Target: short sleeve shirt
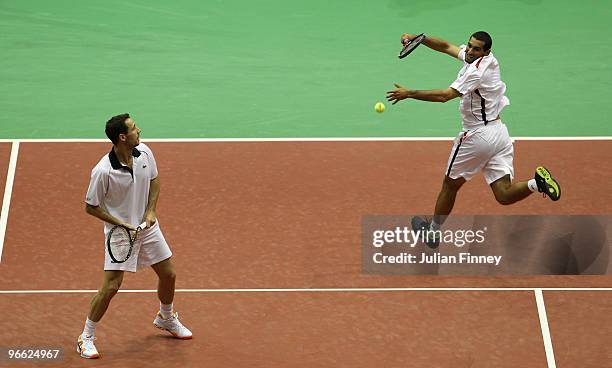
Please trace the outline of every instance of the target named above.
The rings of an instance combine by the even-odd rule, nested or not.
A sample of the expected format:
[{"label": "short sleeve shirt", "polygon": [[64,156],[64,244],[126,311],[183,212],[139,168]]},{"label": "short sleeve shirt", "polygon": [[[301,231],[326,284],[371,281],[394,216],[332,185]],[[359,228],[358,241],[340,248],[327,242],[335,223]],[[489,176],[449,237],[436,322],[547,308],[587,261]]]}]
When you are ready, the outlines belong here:
[{"label": "short sleeve shirt", "polygon": [[[155,158],[149,147],[142,143],[132,150],[132,169],[120,163],[113,149],[99,161],[92,171],[85,202],[93,206],[101,206],[114,217],[136,226],[141,223],[147,206],[150,186],[150,181],[156,178],[158,174]],[[105,233],[113,226],[105,223]]]},{"label": "short sleeve shirt", "polygon": [[504,108],[510,104],[509,100],[505,95],[506,87],[505,83],[501,80],[499,63],[493,54],[491,53],[476,60],[470,64],[465,61],[466,51],[466,45],[461,45],[458,57],[464,64],[458,74],[457,79],[449,86],[462,94],[460,105],[460,109],[464,130],[471,130],[481,127],[486,123],[496,119]]}]

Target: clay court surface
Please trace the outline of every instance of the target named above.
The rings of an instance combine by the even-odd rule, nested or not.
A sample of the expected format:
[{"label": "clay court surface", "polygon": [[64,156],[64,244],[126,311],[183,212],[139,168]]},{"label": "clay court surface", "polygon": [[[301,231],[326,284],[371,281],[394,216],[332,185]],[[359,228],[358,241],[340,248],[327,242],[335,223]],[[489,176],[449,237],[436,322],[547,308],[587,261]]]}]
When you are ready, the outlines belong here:
[{"label": "clay court surface", "polygon": [[[17,166],[9,170],[12,142],[0,142],[0,187],[14,174],[0,269],[0,312],[7,317],[0,333],[0,347],[51,346],[66,350],[61,366],[339,367],[552,367],[612,367],[611,328],[612,302],[609,276],[522,276],[518,277],[398,276],[365,275],[361,274],[360,235],[361,216],[371,214],[409,214],[432,213],[451,141],[328,141],[168,142],[154,141],[148,144],[156,154],[162,187],[157,212],[162,229],[173,250],[178,273],[176,307],[186,325],[195,333],[192,341],[177,341],[154,329],[151,323],[157,310],[156,279],[151,269],[126,275],[122,288],[95,333],[102,360],[84,361],[73,351],[92,297],[102,278],[103,251],[101,223],[84,213],[83,202],[91,168],[111,147],[103,142],[20,142]],[[516,141],[515,169],[517,179],[530,178],[534,166],[554,155],[551,168],[563,186],[563,198],[557,204],[536,195],[512,207],[499,206],[481,175],[465,186],[456,202],[456,214],[611,214],[612,194],[598,185],[612,181],[609,165],[610,140]]]}]

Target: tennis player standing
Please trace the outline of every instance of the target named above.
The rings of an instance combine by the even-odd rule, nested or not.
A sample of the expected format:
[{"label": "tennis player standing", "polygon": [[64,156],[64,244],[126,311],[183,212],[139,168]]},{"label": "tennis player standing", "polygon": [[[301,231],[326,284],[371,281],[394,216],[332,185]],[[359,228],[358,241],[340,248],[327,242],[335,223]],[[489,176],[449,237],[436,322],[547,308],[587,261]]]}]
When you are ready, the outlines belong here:
[{"label": "tennis player standing", "polygon": [[[525,198],[535,191],[542,192],[554,201],[560,199],[560,186],[547,169],[541,166],[536,168],[535,178],[527,181],[512,182],[514,176],[513,161],[513,146],[506,126],[501,120],[500,114],[505,107],[509,105],[509,99],[505,96],[506,86],[500,76],[500,69],[498,61],[491,52],[492,40],[488,33],[481,31],[471,35],[467,45],[458,46],[436,38],[426,37],[423,44],[436,51],[446,54],[463,62],[457,78],[448,88],[439,90],[413,90],[395,84],[397,89],[387,92],[387,99],[394,103],[409,98],[432,102],[445,102],[461,96],[460,110],[462,119],[463,129],[456,138],[448,162],[442,188],[438,196],[433,219],[430,224],[427,220],[417,217],[412,219],[413,230],[427,230],[427,244],[435,249],[439,243],[440,226],[451,212],[458,192],[462,185],[480,171],[481,169],[498,202],[503,205],[512,204]],[[413,34],[403,34],[402,43],[415,38]]]},{"label": "tennis player standing", "polygon": [[160,308],[153,322],[157,328],[168,331],[175,337],[181,339],[192,339],[192,332],[182,325],[173,309],[173,304],[176,274],[171,259],[172,253],[163,236],[156,218],[156,205],[160,189],[160,183],[155,159],[150,148],[140,142],[140,130],[128,114],[113,116],[106,124],[106,134],[113,144],[111,151],[101,159],[92,171],[86,198],[86,212],[104,221],[106,235],[114,225],[122,225],[132,230],[136,230],[135,225],[146,222],[146,228],[140,232],[139,237],[136,241],[131,255],[125,263],[112,263],[107,249],[105,253],[104,278],[102,286],[92,300],[90,310],[82,333],[77,339],[77,350],[83,358],[99,358],[99,354],[94,344],[94,333],[96,326],[106,311],[111,300],[119,290],[125,271],[134,272],[142,267],[151,266],[158,276],[158,295],[160,302]]}]

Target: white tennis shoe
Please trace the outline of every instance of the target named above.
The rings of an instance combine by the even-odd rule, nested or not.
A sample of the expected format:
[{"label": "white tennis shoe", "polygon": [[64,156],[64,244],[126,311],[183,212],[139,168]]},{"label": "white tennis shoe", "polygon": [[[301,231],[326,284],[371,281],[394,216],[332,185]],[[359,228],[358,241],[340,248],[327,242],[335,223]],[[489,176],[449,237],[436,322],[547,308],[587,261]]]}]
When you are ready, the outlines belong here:
[{"label": "white tennis shoe", "polygon": [[100,357],[100,356],[94,344],[95,337],[91,336],[86,336],[80,335],[77,340],[77,346],[76,350],[80,355],[82,357],[88,359],[96,359]]},{"label": "white tennis shoe", "polygon": [[192,332],[182,324],[179,320],[177,311],[173,315],[167,319],[163,319],[159,311],[154,321],[153,322],[154,326],[159,329],[167,331],[175,337],[181,339],[192,339]]}]

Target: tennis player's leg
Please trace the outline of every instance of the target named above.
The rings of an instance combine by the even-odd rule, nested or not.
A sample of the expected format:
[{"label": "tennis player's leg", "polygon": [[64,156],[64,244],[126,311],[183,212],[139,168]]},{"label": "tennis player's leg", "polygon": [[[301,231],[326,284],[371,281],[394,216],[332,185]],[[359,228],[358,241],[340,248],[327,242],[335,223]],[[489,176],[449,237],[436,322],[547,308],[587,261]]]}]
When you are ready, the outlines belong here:
[{"label": "tennis player's leg", "polygon": [[446,175],[443,181],[442,188],[438,195],[435,207],[434,217],[430,223],[427,219],[416,216],[411,219],[411,225],[414,231],[425,231],[425,244],[434,249],[438,248],[441,236],[440,228],[452,210],[454,205],[457,193],[461,187],[467,181],[464,177],[459,177],[454,179]]},{"label": "tennis player's leg", "polygon": [[505,205],[511,205],[526,198],[531,194],[537,191],[542,192],[549,196],[553,200],[558,200],[560,196],[560,187],[557,181],[548,174],[548,179],[551,184],[550,187],[542,178],[542,182],[538,183],[537,179],[541,168],[542,169],[547,171],[544,172],[549,173],[546,169],[542,167],[538,167],[536,171],[536,179],[531,179],[526,181],[512,182],[512,176],[507,174],[489,184],[498,203]]},{"label": "tennis player's leg", "polygon": [[524,181],[512,183],[510,174],[507,174],[491,183],[490,186],[498,203],[505,205],[510,205],[526,198],[534,192],[528,187],[528,181]]},{"label": "tennis player's leg", "polygon": [[175,288],[176,272],[173,264],[170,258],[167,259],[156,264],[152,265],[153,270],[155,271],[158,277],[158,297],[161,303],[167,305],[173,303]]},{"label": "tennis player's leg", "polygon": [[181,339],[192,339],[192,332],[184,326],[179,320],[178,315],[173,309],[173,303],[175,290],[176,272],[173,263],[171,259],[172,253],[159,227],[159,221],[155,225],[141,233],[141,246],[138,261],[138,268],[151,266],[158,276],[158,297],[160,301],[160,308],[153,322],[154,326],[170,333],[175,337]]},{"label": "tennis player's leg", "polygon": [[452,211],[458,191],[467,181],[465,178],[461,177],[454,179],[447,175],[443,180],[442,187],[438,195],[435,207],[434,216],[434,222],[439,225],[443,224],[447,217]]},{"label": "tennis player's leg", "polygon": [[175,337],[181,339],[192,339],[192,332],[183,325],[179,320],[178,313],[173,311],[173,302],[175,290],[176,271],[170,258],[165,260],[151,266],[158,276],[159,280],[158,285],[158,295],[160,302],[160,309],[153,323],[158,328],[167,331]]},{"label": "tennis player's leg", "polygon": [[157,222],[152,227],[141,232],[140,237],[140,250],[138,257],[137,265],[138,269],[145,267],[151,266],[158,276],[158,297],[163,305],[172,304],[174,296],[176,273],[171,260],[172,253]]},{"label": "tennis player's leg", "polygon": [[121,285],[123,279],[124,271],[114,270],[105,270],[103,284],[94,297],[91,302],[90,309],[82,334],[77,338],[77,351],[81,357],[89,359],[95,359],[100,357],[100,356],[94,344],[94,335],[96,326],[105,313],[112,299],[117,293]]},{"label": "tennis player's leg", "polygon": [[88,318],[95,323],[99,322],[105,313],[112,299],[117,293],[121,286],[124,274],[124,271],[105,271],[103,283],[97,294],[93,298],[91,303],[90,312]]},{"label": "tennis player's leg", "polygon": [[462,186],[480,171],[489,158],[491,153],[491,146],[482,137],[480,131],[477,130],[468,132],[460,132],[456,138],[448,160],[446,172],[436,203],[433,218],[431,222],[418,216],[411,219],[411,224],[414,231],[426,231],[425,244],[434,249],[438,247],[441,236],[440,228],[452,211],[456,198],[458,192]]},{"label": "tennis player's leg", "polygon": [[505,205],[510,205],[526,198],[532,193],[538,190],[535,178],[528,181],[512,182],[514,174],[513,161],[514,152],[513,145],[508,133],[507,127],[501,122],[497,122],[486,131],[487,139],[496,147],[493,155],[485,165],[483,169],[483,173],[487,182],[490,186],[498,203]]},{"label": "tennis player's leg", "polygon": [[490,156],[492,149],[489,143],[483,139],[483,133],[479,130],[476,131],[462,132],[456,137],[453,148],[449,157],[447,165],[446,174],[435,207],[433,222],[433,227],[436,231],[444,222],[453,209],[457,193],[462,186],[480,171]]}]

